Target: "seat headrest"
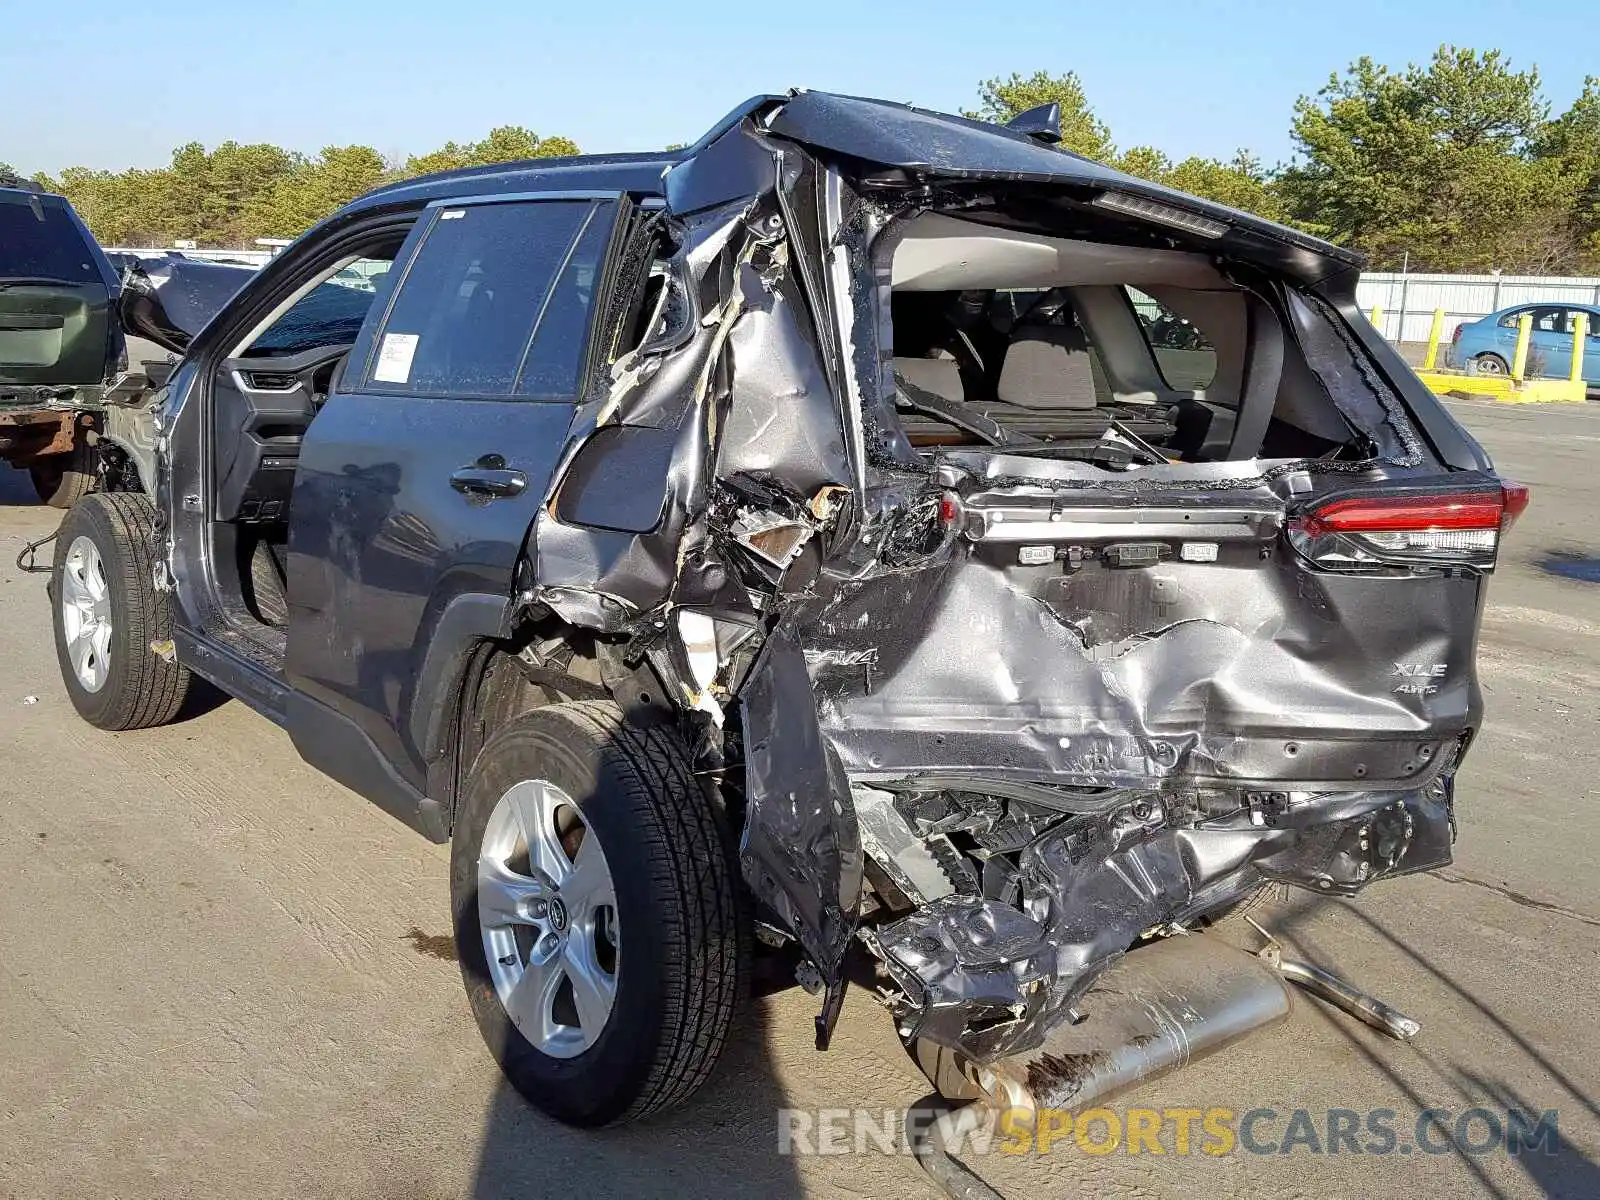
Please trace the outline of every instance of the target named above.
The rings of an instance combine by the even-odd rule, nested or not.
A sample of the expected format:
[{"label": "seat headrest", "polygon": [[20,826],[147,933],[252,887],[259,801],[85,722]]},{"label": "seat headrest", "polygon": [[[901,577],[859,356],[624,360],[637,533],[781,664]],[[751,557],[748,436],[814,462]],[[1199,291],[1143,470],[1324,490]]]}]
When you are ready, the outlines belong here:
[{"label": "seat headrest", "polygon": [[997,398],[1006,403],[1032,409],[1089,410],[1096,407],[1092,360],[1086,337],[1081,329],[1071,326],[1039,326],[1018,326],[1007,350],[997,385]]},{"label": "seat headrest", "polygon": [[907,358],[897,357],[892,360],[895,373],[909,385],[949,401],[960,403],[964,400],[964,390],[958,365],[952,358]]}]

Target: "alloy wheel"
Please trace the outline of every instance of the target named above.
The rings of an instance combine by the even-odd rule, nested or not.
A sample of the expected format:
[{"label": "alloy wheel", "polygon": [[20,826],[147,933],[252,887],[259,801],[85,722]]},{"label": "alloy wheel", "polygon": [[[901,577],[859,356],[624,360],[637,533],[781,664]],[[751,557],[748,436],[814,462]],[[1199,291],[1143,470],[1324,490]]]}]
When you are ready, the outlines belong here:
[{"label": "alloy wheel", "polygon": [[599,838],[569,794],[544,779],[517,782],[500,797],[487,821],[478,862],[478,915],[489,971],[500,1002],[516,1028],[539,1051],[555,1058],[572,1058],[591,1048],[605,1026],[616,998],[620,946],[614,883]]},{"label": "alloy wheel", "polygon": [[86,691],[96,694],[104,686],[109,673],[111,640],[113,629],[110,612],[109,588],[104,561],[94,542],[88,536],[78,536],[69,547],[62,576],[62,626],[69,659],[76,678]]}]

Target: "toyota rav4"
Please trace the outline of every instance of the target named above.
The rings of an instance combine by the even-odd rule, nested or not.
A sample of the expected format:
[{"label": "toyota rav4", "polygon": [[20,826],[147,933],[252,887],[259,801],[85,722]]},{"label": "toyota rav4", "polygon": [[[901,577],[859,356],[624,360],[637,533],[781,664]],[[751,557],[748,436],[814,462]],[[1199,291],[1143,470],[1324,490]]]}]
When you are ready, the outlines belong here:
[{"label": "toyota rav4", "polygon": [[1105,1011],[1084,996],[1117,960],[1144,961],[1275,881],[1335,895],[1450,861],[1454,777],[1481,718],[1474,640],[1500,537],[1525,500],[1356,310],[1357,256],[1296,231],[1134,178],[1055,148],[1048,113],[1000,127],[876,101],[803,91],[752,99],[683,151],[524,162],[407,180],[363,196],[302,237],[199,325],[167,318],[185,299],[177,276],[129,310],[141,333],[184,355],[165,387],[136,401],[144,433],[106,436],[107,485],[67,513],[55,549],[52,608],[64,683],[83,718],[107,730],[170,722],[198,676],[282,725],[305,760],[451,850],[455,934],[472,1012],[512,1084],[552,1115],[584,1125],[638,1117],[684,1099],[705,1081],[728,1034],[754,948],[787,947],[818,1004],[816,1042],[826,1048],[848,981],[874,971],[900,1036],[960,1092]]}]

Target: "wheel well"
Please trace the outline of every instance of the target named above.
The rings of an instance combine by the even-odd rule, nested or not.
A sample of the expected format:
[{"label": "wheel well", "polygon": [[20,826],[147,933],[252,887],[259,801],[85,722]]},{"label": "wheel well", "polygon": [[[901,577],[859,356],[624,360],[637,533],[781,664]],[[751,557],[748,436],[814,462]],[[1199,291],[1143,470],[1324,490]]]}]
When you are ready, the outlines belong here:
[{"label": "wheel well", "polygon": [[566,701],[613,698],[601,671],[599,642],[591,632],[550,617],[521,625],[509,639],[479,641],[465,666],[455,725],[447,742],[452,825],[455,800],[482,747],[497,730],[521,715],[541,707]]}]

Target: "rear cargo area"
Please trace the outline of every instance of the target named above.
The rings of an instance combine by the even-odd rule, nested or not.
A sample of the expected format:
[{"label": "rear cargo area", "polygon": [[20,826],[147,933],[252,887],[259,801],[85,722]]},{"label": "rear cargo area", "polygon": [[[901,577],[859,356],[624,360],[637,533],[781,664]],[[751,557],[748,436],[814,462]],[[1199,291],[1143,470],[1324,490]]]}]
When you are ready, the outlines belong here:
[{"label": "rear cargo area", "polygon": [[[1201,785],[1400,788],[1433,775],[1475,724],[1480,703],[1472,663],[1487,551],[1444,544],[1386,550],[1374,536],[1324,531],[1306,520],[1333,499],[1360,496],[1382,509],[1420,494],[1467,495],[1490,484],[1432,460],[1400,402],[1362,355],[1331,306],[1252,267],[1181,249],[1149,249],[1007,229],[999,206],[983,222],[931,211],[888,225],[876,242],[884,391],[893,401],[876,430],[898,464],[879,468],[893,569],[859,573],[820,593],[803,628],[826,731],[853,776],[965,771],[1079,786]],[[935,497],[919,504],[896,498],[903,488]],[[1497,531],[1499,508],[1482,518]]]}]

